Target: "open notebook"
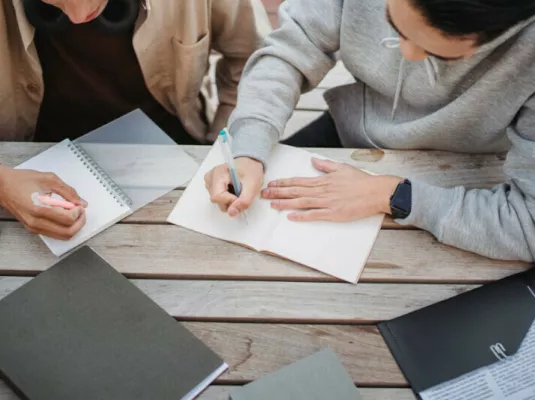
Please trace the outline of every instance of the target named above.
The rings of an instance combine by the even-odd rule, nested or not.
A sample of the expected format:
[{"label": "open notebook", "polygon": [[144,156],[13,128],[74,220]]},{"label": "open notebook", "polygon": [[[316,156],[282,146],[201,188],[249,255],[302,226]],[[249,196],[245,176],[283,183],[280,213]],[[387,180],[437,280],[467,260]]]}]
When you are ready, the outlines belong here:
[{"label": "open notebook", "polygon": [[75,141],[66,139],[16,167],[54,173],[67,184],[73,187],[88,204],[86,211],[86,224],[72,239],[64,241],[41,236],[44,242],[56,256],[61,256],[135,211],[145,205],[177,187],[188,182],[198,168],[198,164],[163,132],[146,116],[139,110],[128,114],[98,129]]},{"label": "open notebook", "polygon": [[[211,203],[204,181],[204,174],[215,166],[224,163],[219,143],[216,142],[187,189],[168,218],[170,222],[210,236],[248,246],[258,251],[274,254],[313,268],[354,284],[359,277],[380,229],[384,215],[377,215],[354,222],[340,223],[320,221],[316,222],[294,222],[287,219],[288,211],[280,211],[272,209],[269,201],[258,198],[246,213],[246,218],[233,218],[221,212],[217,206]],[[314,177],[322,174],[312,166],[311,160],[313,156],[320,157],[309,152],[284,145],[276,145],[268,158],[265,184],[274,179],[292,177]]]}]

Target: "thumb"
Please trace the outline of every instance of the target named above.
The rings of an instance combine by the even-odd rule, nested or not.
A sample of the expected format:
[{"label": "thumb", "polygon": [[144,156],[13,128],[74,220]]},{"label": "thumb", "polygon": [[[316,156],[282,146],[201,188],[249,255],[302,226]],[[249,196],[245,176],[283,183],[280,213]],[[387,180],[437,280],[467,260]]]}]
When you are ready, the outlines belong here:
[{"label": "thumb", "polygon": [[319,159],[317,158],[312,158],[312,163],[314,167],[318,170],[326,173],[330,173],[338,171],[340,168],[341,164],[330,160]]}]

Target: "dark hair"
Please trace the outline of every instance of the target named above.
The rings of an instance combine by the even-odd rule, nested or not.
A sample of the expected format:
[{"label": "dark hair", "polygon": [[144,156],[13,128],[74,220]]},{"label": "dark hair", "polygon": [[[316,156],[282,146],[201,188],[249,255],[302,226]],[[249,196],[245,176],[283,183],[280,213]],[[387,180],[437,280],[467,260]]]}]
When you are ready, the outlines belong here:
[{"label": "dark hair", "polygon": [[535,0],[410,0],[415,7],[420,11],[429,24],[449,36],[462,37],[477,35],[479,44],[483,44],[494,39],[516,24],[532,17],[535,13]]}]

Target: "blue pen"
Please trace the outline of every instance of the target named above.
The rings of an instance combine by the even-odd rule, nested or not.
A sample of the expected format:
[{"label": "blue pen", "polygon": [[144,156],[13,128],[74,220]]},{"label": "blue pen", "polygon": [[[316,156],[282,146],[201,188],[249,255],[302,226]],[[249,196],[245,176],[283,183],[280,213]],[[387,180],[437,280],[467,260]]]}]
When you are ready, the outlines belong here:
[{"label": "blue pen", "polygon": [[241,184],[238,178],[237,172],[235,164],[234,159],[231,152],[228,132],[226,128],[221,130],[219,135],[220,139],[222,152],[230,173],[235,196],[239,197],[241,193]]}]

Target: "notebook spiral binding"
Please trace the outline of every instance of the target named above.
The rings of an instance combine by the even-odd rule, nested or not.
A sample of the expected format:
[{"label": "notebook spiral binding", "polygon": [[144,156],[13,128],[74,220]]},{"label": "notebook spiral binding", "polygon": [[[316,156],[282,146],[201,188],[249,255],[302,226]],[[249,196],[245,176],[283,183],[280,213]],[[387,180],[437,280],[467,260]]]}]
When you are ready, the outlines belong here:
[{"label": "notebook spiral binding", "polygon": [[133,203],[132,201],[113,180],[91,157],[82,147],[72,142],[68,143],[69,148],[83,163],[98,180],[101,184],[113,197],[120,205],[130,207]]}]

